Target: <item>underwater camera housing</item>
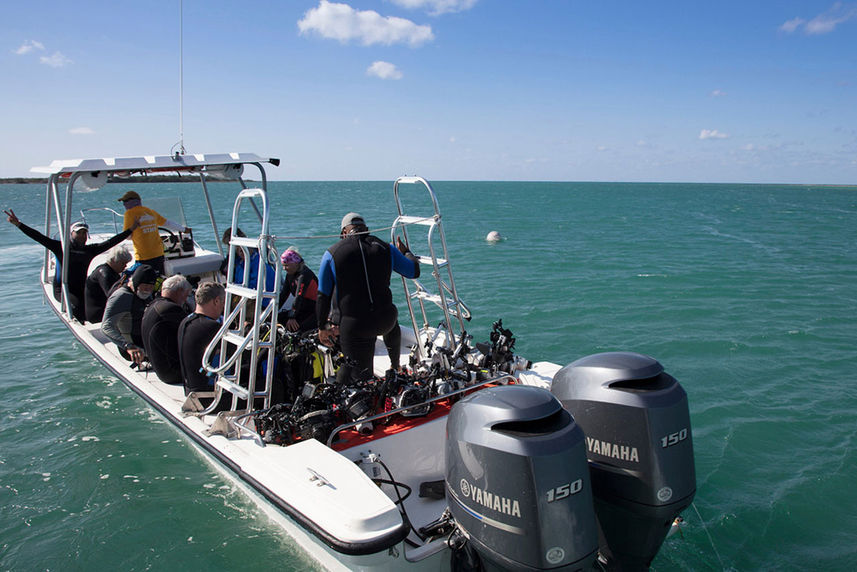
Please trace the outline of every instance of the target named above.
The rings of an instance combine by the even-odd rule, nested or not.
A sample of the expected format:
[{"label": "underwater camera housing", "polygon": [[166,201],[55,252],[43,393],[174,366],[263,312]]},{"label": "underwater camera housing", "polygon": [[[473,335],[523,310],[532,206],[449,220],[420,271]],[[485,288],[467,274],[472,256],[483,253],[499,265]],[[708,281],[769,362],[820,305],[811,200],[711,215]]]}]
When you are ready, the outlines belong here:
[{"label": "underwater camera housing", "polygon": [[586,461],[584,435],[572,417],[548,391],[534,387],[510,385],[485,389],[465,398],[452,407],[447,423],[446,464],[445,486],[453,518],[487,569],[518,570],[567,570],[588,569],[595,561],[598,543],[589,472]]},{"label": "underwater camera housing", "polygon": [[687,396],[680,384],[654,358],[630,352],[609,352],[584,357],[564,367],[554,376],[551,391],[578,422],[586,436],[586,448],[591,474],[596,513],[602,533],[600,552],[609,569],[644,570],[648,568],[668,533],[673,521],[693,500],[696,488],[692,441]]}]

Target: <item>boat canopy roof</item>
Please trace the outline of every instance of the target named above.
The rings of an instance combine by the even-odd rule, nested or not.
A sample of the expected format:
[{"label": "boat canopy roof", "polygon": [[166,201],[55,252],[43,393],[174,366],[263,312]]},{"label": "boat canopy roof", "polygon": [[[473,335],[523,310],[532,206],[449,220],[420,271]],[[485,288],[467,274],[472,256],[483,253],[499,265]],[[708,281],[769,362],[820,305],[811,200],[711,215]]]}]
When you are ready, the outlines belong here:
[{"label": "boat canopy roof", "polygon": [[30,172],[65,177],[78,173],[93,173],[97,172],[116,173],[155,172],[198,172],[204,170],[215,170],[211,167],[223,167],[236,164],[269,163],[275,166],[279,165],[279,159],[262,157],[252,153],[224,153],[220,154],[198,154],[112,158],[88,159],[54,160],[49,166],[32,168]]}]

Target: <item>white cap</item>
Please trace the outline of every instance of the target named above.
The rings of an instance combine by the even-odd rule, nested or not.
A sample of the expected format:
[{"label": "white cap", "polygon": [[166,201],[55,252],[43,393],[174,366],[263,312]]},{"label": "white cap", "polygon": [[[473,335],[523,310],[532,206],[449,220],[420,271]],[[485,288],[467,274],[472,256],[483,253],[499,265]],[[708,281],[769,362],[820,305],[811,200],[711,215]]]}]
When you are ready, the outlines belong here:
[{"label": "white cap", "polygon": [[341,222],[341,229],[345,229],[348,225],[365,225],[365,221],[361,215],[355,212],[350,212],[344,216]]}]

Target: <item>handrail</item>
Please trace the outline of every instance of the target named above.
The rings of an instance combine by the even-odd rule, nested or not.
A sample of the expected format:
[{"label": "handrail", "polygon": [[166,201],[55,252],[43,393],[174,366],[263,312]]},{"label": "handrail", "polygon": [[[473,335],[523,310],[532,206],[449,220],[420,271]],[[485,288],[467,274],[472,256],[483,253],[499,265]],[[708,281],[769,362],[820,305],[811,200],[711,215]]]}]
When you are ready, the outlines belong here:
[{"label": "handrail", "polygon": [[[211,353],[216,345],[220,343],[224,335],[229,329],[229,325],[233,322],[240,312],[243,306],[246,304],[247,298],[242,298],[231,312],[228,318],[225,319],[223,324],[207,347],[203,355],[202,365],[209,373],[218,374],[223,372],[230,368],[236,361],[239,354],[245,350],[247,345],[253,338],[252,331],[244,335],[241,343],[226,362],[216,367],[210,364],[211,357]],[[266,320],[270,315],[276,305],[271,302],[260,314],[260,321]]]},{"label": "handrail", "polygon": [[215,368],[211,363],[212,353],[215,347],[219,344],[222,337],[229,329],[229,327],[237,316],[247,299],[242,299],[231,312],[229,316],[224,319],[221,326],[215,335],[206,347],[202,359],[202,367],[210,373],[217,374],[229,368],[234,362],[238,354],[245,349],[249,338],[245,336],[244,341],[230,359],[224,364]]},{"label": "handrail", "polygon": [[512,381],[515,379],[513,375],[507,373],[475,384],[434,397],[422,402],[402,407],[389,411],[341,425],[335,428],[329,437],[326,444],[331,447],[334,437],[341,431],[362,424],[375,421],[375,420],[391,416],[400,412],[416,408],[452,397],[458,394],[477,389],[491,383],[496,383],[500,380],[507,378]]}]

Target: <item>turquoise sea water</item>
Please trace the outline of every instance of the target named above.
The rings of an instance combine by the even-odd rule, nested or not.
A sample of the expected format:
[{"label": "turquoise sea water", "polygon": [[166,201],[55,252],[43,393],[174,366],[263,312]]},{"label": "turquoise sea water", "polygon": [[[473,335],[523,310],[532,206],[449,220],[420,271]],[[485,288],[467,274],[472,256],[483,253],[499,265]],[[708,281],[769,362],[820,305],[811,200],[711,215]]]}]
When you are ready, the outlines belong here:
[{"label": "turquoise sea water", "polygon": [[[695,506],[684,513],[689,526],[666,542],[653,566],[654,570],[852,570],[857,568],[857,348],[857,187],[601,183],[439,182],[434,185],[440,202],[458,290],[475,316],[468,328],[477,340],[487,339],[491,323],[499,317],[518,337],[517,350],[528,358],[564,363],[600,351],[631,350],[655,356],[685,387],[690,401],[698,485]],[[0,226],[0,354],[0,570],[168,570],[182,568],[245,570],[273,567],[300,571],[312,565],[252,502],[217,473],[166,423],[91,358],[42,303],[36,279],[42,250],[5,221]],[[389,225],[393,217],[392,182],[283,183],[271,183],[275,233],[281,236],[333,234],[343,213],[357,209],[375,228]],[[135,185],[144,197],[181,195],[198,240],[214,247],[201,195],[194,185]],[[44,226],[44,189],[38,185],[0,185],[0,204],[36,228]],[[219,225],[226,225],[234,196],[232,185],[211,185]],[[295,243],[314,266],[331,240],[280,239],[279,248]],[[113,206],[119,193],[116,185],[80,196],[78,206]],[[494,245],[483,239],[491,229],[506,237]]]}]

